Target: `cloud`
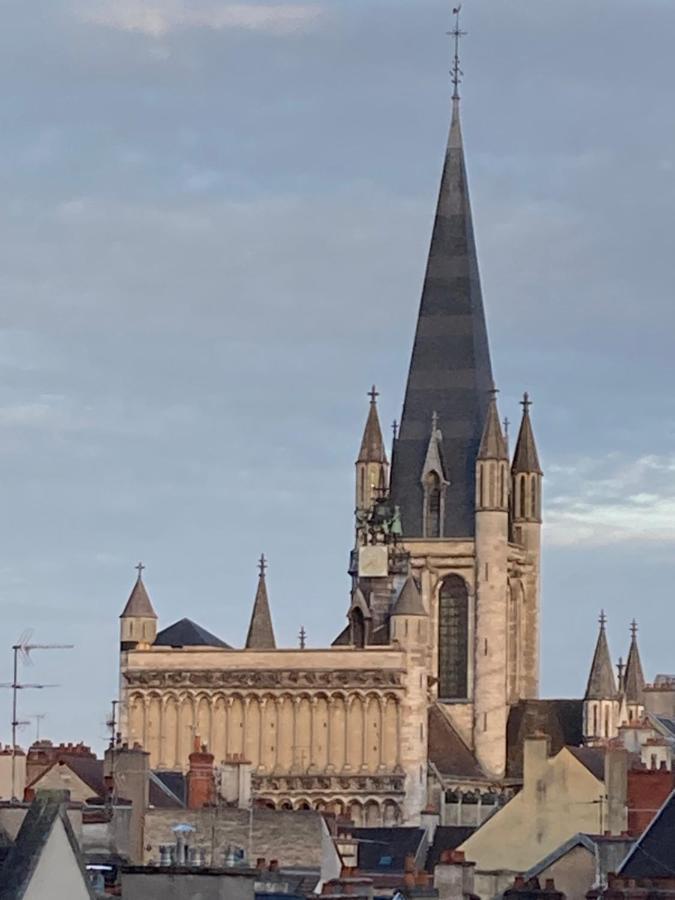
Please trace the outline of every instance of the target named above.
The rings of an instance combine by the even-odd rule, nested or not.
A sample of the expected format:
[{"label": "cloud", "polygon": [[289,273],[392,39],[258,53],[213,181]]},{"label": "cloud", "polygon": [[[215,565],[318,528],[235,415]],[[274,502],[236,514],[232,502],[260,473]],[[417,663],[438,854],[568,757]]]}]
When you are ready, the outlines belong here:
[{"label": "cloud", "polygon": [[616,453],[603,458],[580,460],[571,465],[551,467],[552,490],[546,505],[546,542],[559,546],[586,545],[605,546],[628,542],[675,542],[675,456],[645,455],[629,461]]},{"label": "cloud", "polygon": [[119,30],[141,33],[151,37],[160,38],[178,29],[206,29],[217,30],[230,29],[263,32],[278,35],[284,35],[306,30],[314,24],[322,12],[316,4],[301,3],[292,4],[278,3],[257,4],[235,3],[224,4],[209,0],[190,4],[184,0],[157,0],[153,3],[146,0],[90,0],[79,10],[79,18],[86,22]]}]

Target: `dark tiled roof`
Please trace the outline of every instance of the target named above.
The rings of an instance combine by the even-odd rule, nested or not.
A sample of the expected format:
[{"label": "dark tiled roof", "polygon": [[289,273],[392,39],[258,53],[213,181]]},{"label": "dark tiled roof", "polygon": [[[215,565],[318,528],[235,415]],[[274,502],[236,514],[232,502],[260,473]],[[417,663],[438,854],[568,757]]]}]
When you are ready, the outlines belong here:
[{"label": "dark tiled roof", "polygon": [[82,781],[91,789],[91,799],[106,797],[107,789],[103,777],[104,767],[103,760],[84,756],[79,756],[74,754],[61,756],[53,763],[40,771],[27,787],[39,788],[40,782],[46,774],[58,766],[67,767]]},{"label": "dark tiled roof", "polygon": [[565,746],[577,746],[583,743],[583,700],[522,700],[511,707],[507,727],[507,777],[512,778],[522,778],[523,770],[523,746],[525,739],[539,733],[543,733],[550,737],[552,754],[556,754]]},{"label": "dark tiled roof", "polygon": [[411,574],[406,580],[393,607],[391,615],[425,616],[426,614],[417,583]]},{"label": "dark tiled roof", "polygon": [[83,887],[93,900],[94,896],[85,873],[78,844],[65,810],[64,791],[44,791],[31,805],[23,821],[13,846],[6,857],[0,875],[0,900],[21,900],[26,892],[40,859],[43,850],[57,821],[61,820],[72,852],[80,867],[83,881]]},{"label": "dark tiled roof", "polygon": [[229,645],[189,619],[184,618],[158,633],[154,642],[155,646],[179,647],[190,646],[203,646],[227,649],[232,649]]},{"label": "dark tiled roof", "polygon": [[377,873],[386,874],[403,873],[406,857],[411,854],[417,861],[422,853],[426,853],[426,829],[417,827],[374,828],[353,828],[349,830],[352,838],[358,842],[358,868],[360,873]]},{"label": "dark tiled roof", "polygon": [[476,827],[466,826],[438,826],[435,831],[433,842],[429,849],[425,868],[426,872],[433,874],[435,866],[439,864],[443,853],[450,850],[454,850],[467,840],[476,830]]},{"label": "dark tiled roof", "polygon": [[357,461],[358,462],[366,462],[387,463],[387,457],[385,449],[378,415],[376,402],[372,398]]},{"label": "dark tiled roof", "polygon": [[586,747],[568,747],[569,752],[593,774],[599,781],[604,781],[604,761],[605,755],[603,749]]},{"label": "dark tiled roof", "polygon": [[672,879],[675,871],[675,792],[673,792],[661,808],[622,864],[617,874],[624,878],[665,878]]},{"label": "dark tiled roof", "polygon": [[514,454],[512,469],[513,473],[528,473],[543,474],[539,460],[529,413],[529,409],[526,395],[523,416]]},{"label": "dark tiled roof", "polygon": [[400,432],[393,453],[391,483],[392,500],[400,507],[404,536],[422,537],[423,490],[420,481],[425,459],[433,413],[437,413],[439,427],[443,435],[443,456],[447,480],[443,534],[447,537],[468,537],[474,534],[475,512],[475,463],[484,427],[492,381],[492,373],[465,163],[458,103],[454,103],[452,122],[442,177],[405,396]]},{"label": "dark tiled roof", "polygon": [[585,699],[613,699],[617,693],[613,667],[610,656],[604,624],[601,624],[595,649],[585,695]]},{"label": "dark tiled roof", "polygon": [[157,617],[144,584],[141,576],[139,575],[120,618],[135,617],[152,618],[156,619]]},{"label": "dark tiled roof", "polygon": [[476,778],[483,777],[483,773],[473,754],[455,730],[437,703],[429,708],[428,725],[428,751],[429,759],[442,775],[457,776]]},{"label": "dark tiled roof", "polygon": [[275,649],[276,645],[266,585],[265,577],[262,573],[259,578],[253,609],[245,645],[247,649]]}]

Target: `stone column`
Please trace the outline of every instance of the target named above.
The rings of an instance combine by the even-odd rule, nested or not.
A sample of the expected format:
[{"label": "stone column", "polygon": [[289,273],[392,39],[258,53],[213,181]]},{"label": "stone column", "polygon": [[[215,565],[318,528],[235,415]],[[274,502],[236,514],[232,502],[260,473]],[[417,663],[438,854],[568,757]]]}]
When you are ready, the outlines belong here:
[{"label": "stone column", "polygon": [[259,717],[258,753],[258,770],[264,770],[264,736],[265,712],[267,705],[267,698],[265,697],[259,699],[259,706],[260,710]]},{"label": "stone column", "polygon": [[225,746],[227,758],[233,754],[232,739],[232,723],[233,715],[232,717],[233,697],[228,697],[226,701],[225,708],[226,734]]},{"label": "stone column", "polygon": [[326,753],[327,771],[332,773],[334,770],[334,766],[332,762],[332,718],[334,710],[333,707],[333,696],[327,698],[327,726],[326,733],[327,749]]},{"label": "stone column", "polygon": [[310,719],[309,742],[309,752],[308,757],[309,761],[308,770],[313,772],[316,768],[316,750],[315,746],[317,735],[317,697],[312,697],[310,701]]},{"label": "stone column", "polygon": [[398,770],[401,766],[401,706],[400,701],[398,698],[395,702],[396,716],[396,761],[395,765]]},{"label": "stone column", "polygon": [[166,726],[166,712],[167,700],[166,696],[161,696],[160,701],[159,737],[159,749],[158,768],[166,768],[167,764],[166,755],[166,736],[165,732]]},{"label": "stone column", "polygon": [[143,703],[143,719],[142,742],[143,749],[148,751],[149,741],[149,714],[150,698],[145,694],[142,699]]},{"label": "stone column", "polygon": [[388,701],[386,697],[379,697],[378,700],[380,713],[379,722],[379,751],[378,755],[379,763],[378,769],[383,770],[386,768],[385,761],[385,748],[384,744],[385,740],[385,721],[386,709]]},{"label": "stone column", "polygon": [[[249,694],[244,698],[242,716],[242,729],[243,733],[242,738],[242,754],[245,759],[247,759],[247,738],[250,725],[249,714],[249,710],[251,702],[251,696]],[[252,763],[252,759],[247,761]]]},{"label": "stone column", "polygon": [[369,699],[367,695],[363,701],[362,706],[363,715],[362,718],[362,750],[361,771],[368,771],[368,737],[367,733],[368,717]]},{"label": "stone column", "polygon": [[346,771],[351,771],[352,767],[349,739],[351,719],[352,717],[351,710],[352,708],[353,696],[349,695],[345,700],[345,719],[344,742],[344,756],[345,762],[344,767]]},{"label": "stone column", "polygon": [[292,755],[292,771],[296,772],[300,771],[300,762],[298,758],[298,714],[299,706],[301,702],[301,698],[297,697],[292,697],[293,707],[293,732]]}]

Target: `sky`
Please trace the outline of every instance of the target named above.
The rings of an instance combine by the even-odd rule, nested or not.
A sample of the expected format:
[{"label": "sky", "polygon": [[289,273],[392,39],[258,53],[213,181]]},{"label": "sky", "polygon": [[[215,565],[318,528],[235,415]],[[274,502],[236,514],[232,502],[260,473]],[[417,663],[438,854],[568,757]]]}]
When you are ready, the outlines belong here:
[{"label": "sky", "polygon": [[[75,650],[36,651],[21,678],[59,686],[20,696],[23,744],[35,737],[35,714],[45,713],[42,736],[100,744],[117,683],[118,620],[141,560],[161,628],[186,615],[237,647],[245,638],[261,551],[269,557],[269,589],[278,643],[292,647],[304,625],[310,646],[326,646],[345,624],[353,505],[353,471],[372,383],[378,384],[383,425],[399,417],[450,115],[450,4],[444,0],[300,0],[292,3],[198,0],[5,0],[0,38],[0,445],[0,594],[5,678],[11,681],[11,645],[29,628],[35,643],[74,643]],[[582,696],[602,607],[614,657],[627,654],[630,620],[636,616],[646,675],[675,670],[671,654],[675,565],[675,253],[675,132],[672,68],[673,0],[466,0],[463,11],[463,125],[486,308],[502,414],[517,422],[521,393],[528,389],[545,480],[542,664],[543,696]],[[10,691],[0,707],[0,740],[9,740]]]}]

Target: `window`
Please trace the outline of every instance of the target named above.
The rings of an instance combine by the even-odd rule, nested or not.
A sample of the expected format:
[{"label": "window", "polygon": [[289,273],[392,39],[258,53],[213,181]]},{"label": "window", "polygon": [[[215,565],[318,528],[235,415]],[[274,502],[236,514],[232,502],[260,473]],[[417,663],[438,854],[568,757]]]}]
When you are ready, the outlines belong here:
[{"label": "window", "polygon": [[594,704],[593,709],[593,723],[592,736],[598,736],[599,732],[598,731],[598,710],[597,705]]},{"label": "window", "polygon": [[530,514],[532,518],[537,518],[537,501],[536,480],[536,476],[532,474],[530,481]]},{"label": "window", "polygon": [[436,538],[441,536],[441,486],[440,479],[437,473],[432,472],[427,475],[425,482],[425,522],[424,537]]},{"label": "window", "polygon": [[468,593],[466,584],[460,576],[451,575],[446,578],[441,587],[439,599],[439,666],[439,695],[441,699],[465,699],[468,695]]}]

